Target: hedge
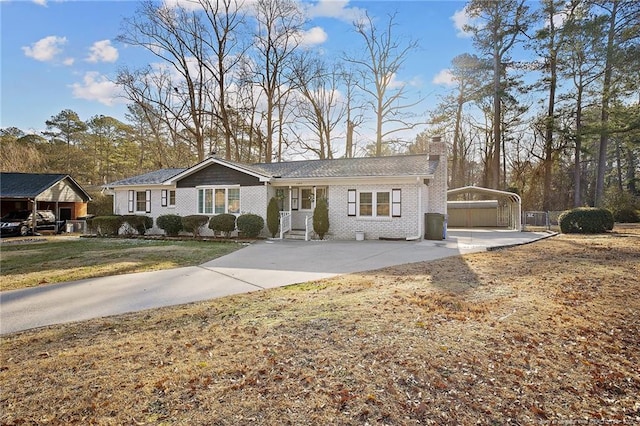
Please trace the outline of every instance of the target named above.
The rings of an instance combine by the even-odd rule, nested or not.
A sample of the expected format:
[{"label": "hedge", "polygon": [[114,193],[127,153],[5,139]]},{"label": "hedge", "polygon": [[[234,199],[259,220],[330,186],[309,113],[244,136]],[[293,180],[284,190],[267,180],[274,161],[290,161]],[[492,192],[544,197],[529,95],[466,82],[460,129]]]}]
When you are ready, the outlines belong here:
[{"label": "hedge", "polygon": [[97,216],[93,218],[87,220],[89,228],[95,231],[97,235],[102,236],[114,236],[118,235],[119,230],[124,223],[124,218],[120,215],[111,215],[107,216]]},{"label": "hedge", "polygon": [[227,238],[229,238],[231,233],[235,230],[236,216],[232,214],[221,214],[211,217],[208,226],[211,229],[215,232],[221,232]]},{"label": "hedge", "polygon": [[209,217],[205,215],[189,215],[182,218],[182,226],[183,230],[187,232],[191,232],[195,238],[200,236],[200,232],[203,226],[205,226],[209,220]]},{"label": "hedge", "polygon": [[144,235],[149,228],[150,230],[153,226],[153,218],[148,216],[140,215],[125,215],[121,217],[123,217],[124,223],[128,224],[132,228],[140,235]]},{"label": "hedge", "polygon": [[562,233],[601,233],[613,229],[614,221],[612,213],[608,209],[598,208],[582,207],[563,212],[558,219],[560,227]]},{"label": "hedge", "polygon": [[156,220],[156,224],[159,228],[164,230],[167,236],[177,236],[182,229],[182,220],[181,216],[174,214],[160,215]]},{"label": "hedge", "polygon": [[237,220],[237,226],[239,231],[245,236],[250,238],[254,238],[260,235],[260,233],[264,227],[264,220],[261,216],[254,214],[244,214],[239,216]]}]

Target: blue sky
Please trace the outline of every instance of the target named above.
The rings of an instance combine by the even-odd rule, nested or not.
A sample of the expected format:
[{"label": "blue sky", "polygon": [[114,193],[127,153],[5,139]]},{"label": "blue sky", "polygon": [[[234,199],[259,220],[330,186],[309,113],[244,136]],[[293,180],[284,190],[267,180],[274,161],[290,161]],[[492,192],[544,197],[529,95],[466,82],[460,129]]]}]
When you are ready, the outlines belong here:
[{"label": "blue sky", "polygon": [[[133,16],[138,5],[135,1],[0,0],[1,28],[1,56],[0,127],[14,126],[26,131],[42,131],[46,120],[64,109],[73,109],[85,121],[95,115],[108,115],[124,121],[126,101],[118,96],[117,88],[111,82],[120,66],[136,68],[157,60],[141,49],[120,44],[115,39],[120,31],[123,18]],[[349,18],[365,10],[376,19],[385,20],[388,15],[397,12],[395,35],[417,40],[421,46],[407,61],[404,69],[397,77],[398,81],[411,82],[411,91],[426,97],[424,110],[438,102],[437,95],[446,91],[446,71],[452,58],[461,53],[473,51],[471,40],[460,33],[459,27],[465,18],[461,12],[466,2],[457,0],[380,1],[321,0],[304,2],[310,6],[309,37],[326,52],[337,55],[344,51],[357,49],[360,42],[353,33]]]}]

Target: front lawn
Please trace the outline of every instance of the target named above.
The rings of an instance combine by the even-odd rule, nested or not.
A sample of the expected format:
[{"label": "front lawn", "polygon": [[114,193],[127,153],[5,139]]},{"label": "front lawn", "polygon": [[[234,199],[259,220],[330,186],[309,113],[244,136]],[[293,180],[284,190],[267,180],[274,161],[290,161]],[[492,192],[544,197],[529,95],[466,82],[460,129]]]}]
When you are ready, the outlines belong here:
[{"label": "front lawn", "polygon": [[39,329],[3,336],[0,346],[0,424],[314,425],[459,425],[640,424],[640,261],[640,227],[622,229],[616,226],[615,232],[599,235],[562,235],[522,246],[400,266],[198,303]]},{"label": "front lawn", "polygon": [[0,266],[0,290],[8,290],[60,282],[128,273],[148,271],[196,265],[232,252],[242,246],[236,243],[204,241],[180,241],[132,239],[62,237],[49,237],[31,241],[4,240],[1,247]]}]

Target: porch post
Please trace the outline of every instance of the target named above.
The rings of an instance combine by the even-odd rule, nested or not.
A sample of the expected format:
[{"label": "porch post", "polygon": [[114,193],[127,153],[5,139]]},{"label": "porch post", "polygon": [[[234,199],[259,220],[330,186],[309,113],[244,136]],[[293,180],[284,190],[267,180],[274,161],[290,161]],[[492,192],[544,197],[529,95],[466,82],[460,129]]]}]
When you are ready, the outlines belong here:
[{"label": "porch post", "polygon": [[315,209],[317,200],[317,187],[315,186],[313,186],[313,202],[311,208],[312,206],[312,213]]},{"label": "porch post", "polygon": [[289,186],[289,215],[293,214],[292,213],[292,188],[293,187]]}]

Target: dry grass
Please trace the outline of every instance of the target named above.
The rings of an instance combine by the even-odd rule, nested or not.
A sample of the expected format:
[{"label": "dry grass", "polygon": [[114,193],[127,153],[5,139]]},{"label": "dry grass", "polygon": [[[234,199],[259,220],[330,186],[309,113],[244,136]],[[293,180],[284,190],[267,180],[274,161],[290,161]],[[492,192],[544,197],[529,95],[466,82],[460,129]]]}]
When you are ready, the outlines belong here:
[{"label": "dry grass", "polygon": [[158,240],[115,238],[85,238],[61,236],[53,236],[44,238],[32,238],[4,240],[1,244],[0,269],[0,287],[3,291],[82,279],[129,273],[149,271],[196,265],[229,253],[242,246],[235,243],[193,240]]},{"label": "dry grass", "polygon": [[20,333],[2,338],[0,420],[1,424],[181,424],[186,425],[293,424],[637,424],[640,420],[640,299],[640,227],[626,227],[603,236],[560,236],[520,247],[408,265],[196,304]]}]

